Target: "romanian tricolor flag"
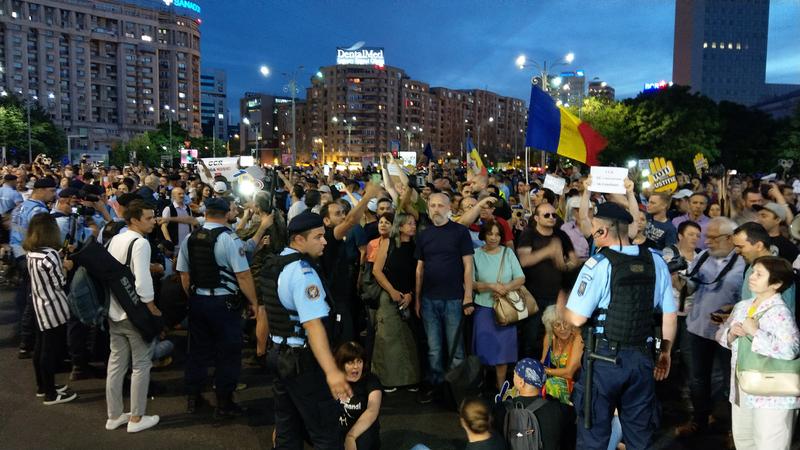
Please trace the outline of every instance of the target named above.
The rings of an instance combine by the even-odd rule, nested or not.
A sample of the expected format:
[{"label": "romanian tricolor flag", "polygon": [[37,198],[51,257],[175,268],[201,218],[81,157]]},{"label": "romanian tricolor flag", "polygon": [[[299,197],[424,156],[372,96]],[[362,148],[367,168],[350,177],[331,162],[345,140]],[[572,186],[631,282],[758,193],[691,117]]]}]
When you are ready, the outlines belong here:
[{"label": "romanian tricolor flag", "polygon": [[487,170],[483,163],[477,148],[475,147],[471,137],[467,137],[467,163],[471,170],[474,175],[487,175]]},{"label": "romanian tricolor flag", "polygon": [[532,86],[528,118],[528,123],[525,146],[557,154],[582,162],[590,166],[595,166],[599,164],[597,156],[607,145],[606,139],[585,123],[560,106],[557,106],[552,98],[536,86]]}]

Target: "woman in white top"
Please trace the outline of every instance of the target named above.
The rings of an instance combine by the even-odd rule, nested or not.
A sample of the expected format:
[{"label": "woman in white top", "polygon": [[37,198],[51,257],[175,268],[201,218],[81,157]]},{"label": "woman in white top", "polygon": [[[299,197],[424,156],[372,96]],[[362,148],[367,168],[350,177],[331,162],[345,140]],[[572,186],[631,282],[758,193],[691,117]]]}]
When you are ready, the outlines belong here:
[{"label": "woman in white top", "polygon": [[732,405],[732,428],[734,441],[737,449],[760,449],[765,450],[790,449],[794,426],[800,409],[800,397],[751,395],[743,391],[738,385],[736,371],[741,337],[752,337],[751,352],[776,359],[791,360],[800,357],[800,335],[795,319],[780,294],[792,285],[793,273],[789,262],[779,257],[765,256],[753,261],[753,270],[747,282],[755,298],[743,299],[736,304],[728,319],[716,334],[717,341],[724,347],[732,350],[730,401]]},{"label": "woman in white top", "polygon": [[44,397],[44,405],[51,405],[68,402],[78,398],[76,394],[68,390],[66,386],[58,386],[54,383],[58,356],[58,348],[65,333],[66,323],[70,317],[65,290],[66,281],[65,270],[71,269],[72,263],[68,260],[63,261],[57,249],[61,247],[60,232],[54,216],[46,213],[41,213],[32,217],[29,223],[26,237],[22,245],[27,252],[27,262],[31,283],[31,296],[38,327],[33,360],[37,383],[37,397]]}]

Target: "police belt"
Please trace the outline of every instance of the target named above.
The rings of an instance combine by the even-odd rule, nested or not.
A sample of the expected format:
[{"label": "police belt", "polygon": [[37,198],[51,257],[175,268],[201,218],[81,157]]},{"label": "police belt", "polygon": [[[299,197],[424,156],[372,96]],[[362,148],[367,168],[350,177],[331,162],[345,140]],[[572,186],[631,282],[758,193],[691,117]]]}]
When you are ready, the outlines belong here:
[{"label": "police belt", "polygon": [[276,366],[276,372],[281,379],[287,379],[305,373],[316,370],[321,370],[319,365],[310,347],[306,346],[298,347],[293,347],[287,344],[283,343],[278,345]]},{"label": "police belt", "polygon": [[637,344],[628,344],[610,340],[605,337],[601,334],[596,334],[595,347],[592,351],[595,351],[602,345],[606,346],[611,351],[615,353],[620,350],[636,350],[646,354],[652,354],[653,348],[653,341],[647,341]]}]

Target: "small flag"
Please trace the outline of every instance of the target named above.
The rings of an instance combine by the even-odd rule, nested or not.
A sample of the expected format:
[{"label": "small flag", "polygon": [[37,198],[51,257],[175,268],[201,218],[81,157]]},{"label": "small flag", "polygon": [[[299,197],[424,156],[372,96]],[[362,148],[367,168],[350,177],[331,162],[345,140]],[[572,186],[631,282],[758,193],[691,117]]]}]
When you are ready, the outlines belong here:
[{"label": "small flag", "polygon": [[482,161],[478,149],[474,145],[471,137],[467,137],[467,162],[474,175],[487,175],[487,170]]},{"label": "small flag", "polygon": [[562,155],[586,164],[590,166],[595,166],[599,164],[597,156],[607,145],[606,139],[585,123],[560,106],[557,106],[552,98],[536,86],[532,86],[528,116],[529,120],[525,145],[532,148]]},{"label": "small flag", "polygon": [[423,154],[428,160],[430,163],[433,159],[433,154],[432,149],[430,143],[427,143],[424,150]]}]

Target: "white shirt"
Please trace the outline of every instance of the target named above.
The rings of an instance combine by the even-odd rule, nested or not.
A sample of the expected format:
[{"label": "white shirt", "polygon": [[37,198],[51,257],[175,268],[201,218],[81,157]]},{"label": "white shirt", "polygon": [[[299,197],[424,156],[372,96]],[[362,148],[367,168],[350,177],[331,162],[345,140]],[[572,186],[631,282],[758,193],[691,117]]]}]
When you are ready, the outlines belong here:
[{"label": "white shirt", "polygon": [[[176,245],[183,241],[191,232],[191,226],[188,224],[178,223],[178,236],[170,236],[170,238]],[[176,209],[177,217],[188,217],[189,215],[188,208],[184,205],[174,202],[172,204],[175,209]],[[171,217],[170,209],[167,205],[162,212],[162,217],[167,218]]]},{"label": "white shirt", "polygon": [[[134,244],[129,267],[135,278],[135,288],[141,302],[148,303],[154,301],[154,291],[152,278],[150,272],[150,265],[151,251],[149,242],[138,232],[129,229],[111,239],[108,248],[109,253],[124,265],[127,255],[128,247],[135,238],[139,240]],[[110,297],[109,316],[110,320],[117,322],[127,319],[127,315],[112,293]]]},{"label": "white shirt", "polygon": [[297,215],[301,213],[307,209],[307,205],[305,203],[303,199],[301,199],[294,202],[289,209],[287,215],[287,224]]}]

